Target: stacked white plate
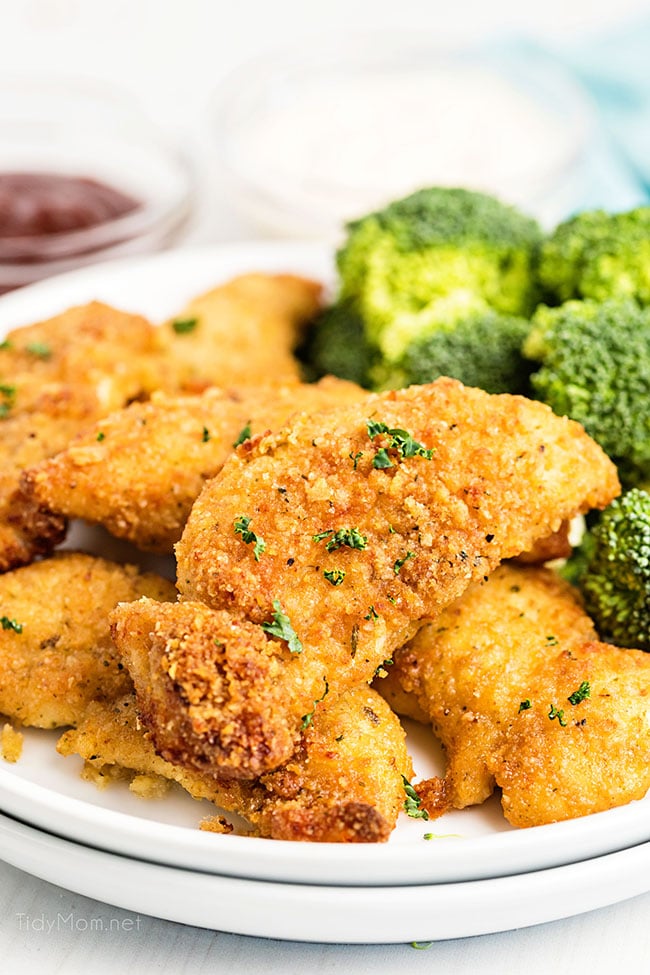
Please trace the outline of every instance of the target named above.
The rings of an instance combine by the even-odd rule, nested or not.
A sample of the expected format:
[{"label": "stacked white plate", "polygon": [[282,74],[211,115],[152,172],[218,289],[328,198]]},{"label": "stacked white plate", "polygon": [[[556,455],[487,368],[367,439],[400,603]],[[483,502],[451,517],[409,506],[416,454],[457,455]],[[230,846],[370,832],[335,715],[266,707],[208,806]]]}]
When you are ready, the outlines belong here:
[{"label": "stacked white plate", "polygon": [[[101,792],[79,777],[82,761],[59,756],[55,750],[57,732],[26,731],[23,757],[14,766],[0,762],[0,858],[49,882],[125,909],[194,925],[245,934],[296,940],[349,943],[426,941],[488,933],[544,922],[604,906],[650,889],[650,799],[582,819],[525,830],[512,830],[503,819],[497,800],[428,823],[403,817],[387,845],[350,845],[294,843],[199,831],[198,822],[215,811],[208,803],[197,803],[179,790],[159,800],[139,800],[120,782]],[[173,253],[151,258],[102,265],[36,285],[0,299],[0,336],[10,328],[53,315],[71,305],[97,299],[161,320],[175,313],[187,299],[238,273],[257,270],[299,273],[331,281],[332,254],[317,245],[265,243]],[[419,776],[441,771],[441,756],[427,729],[409,724],[409,744]],[[114,557],[116,545],[102,533],[80,534],[78,529],[68,544]]]}]

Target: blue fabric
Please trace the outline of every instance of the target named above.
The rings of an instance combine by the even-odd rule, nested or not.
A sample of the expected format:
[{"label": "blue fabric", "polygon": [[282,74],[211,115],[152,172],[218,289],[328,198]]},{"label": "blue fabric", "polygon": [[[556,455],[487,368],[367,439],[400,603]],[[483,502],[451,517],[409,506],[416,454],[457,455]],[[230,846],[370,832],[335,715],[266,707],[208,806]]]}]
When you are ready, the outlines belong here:
[{"label": "blue fabric", "polygon": [[591,104],[593,120],[585,152],[577,162],[569,196],[564,205],[566,214],[582,209],[600,207],[615,211],[650,203],[650,17],[639,21],[629,22],[604,34],[589,35],[565,44],[544,47],[532,40],[512,38],[495,46],[492,52],[503,67],[510,68],[520,79],[526,77],[527,63],[546,59],[547,65],[558,68],[580,86]]}]

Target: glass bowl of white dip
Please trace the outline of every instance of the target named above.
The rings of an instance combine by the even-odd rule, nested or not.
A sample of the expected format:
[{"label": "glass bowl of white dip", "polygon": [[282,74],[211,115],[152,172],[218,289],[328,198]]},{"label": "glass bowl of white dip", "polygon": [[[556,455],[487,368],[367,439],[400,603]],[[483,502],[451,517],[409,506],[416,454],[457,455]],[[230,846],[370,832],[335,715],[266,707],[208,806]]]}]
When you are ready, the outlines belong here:
[{"label": "glass bowl of white dip", "polygon": [[591,125],[591,110],[587,98],[554,61],[531,49],[517,53],[482,50],[452,51],[437,49],[429,39],[366,32],[307,42],[298,49],[277,52],[239,67],[219,88],[212,101],[210,124],[230,196],[248,218],[267,232],[285,236],[334,237],[345,222],[426,185],[460,186],[489,192],[550,222],[564,214]]}]

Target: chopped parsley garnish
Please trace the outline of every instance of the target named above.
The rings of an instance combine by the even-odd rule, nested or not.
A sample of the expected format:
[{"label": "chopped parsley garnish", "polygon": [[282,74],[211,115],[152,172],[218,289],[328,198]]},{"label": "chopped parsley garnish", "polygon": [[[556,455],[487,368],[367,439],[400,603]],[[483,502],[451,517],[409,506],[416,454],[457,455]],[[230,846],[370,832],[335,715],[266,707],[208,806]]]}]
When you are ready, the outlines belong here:
[{"label": "chopped parsley garnish", "polygon": [[171,324],[174,332],[179,335],[188,334],[194,331],[194,330],[198,324],[198,318],[194,317],[187,318],[178,318],[173,320]]},{"label": "chopped parsley garnish", "polygon": [[324,570],[324,576],[333,586],[337,586],[341,585],[345,578],[346,572],[340,569],[335,569],[333,570]]},{"label": "chopped parsley garnish", "polygon": [[400,428],[390,428],[384,423],[371,420],[367,420],[366,424],[369,437],[373,439],[379,436],[384,436],[388,438],[388,446],[379,448],[373,460],[373,466],[380,469],[394,466],[388,455],[387,450],[391,449],[395,450],[400,458],[405,459],[416,457],[422,457],[426,459],[432,459],[434,450],[425,448],[422,444],[415,440],[409,432]]},{"label": "chopped parsley garnish", "polygon": [[235,441],[233,443],[233,448],[236,448],[247,440],[251,438],[251,424],[249,420],[244,427],[243,427]]},{"label": "chopped parsley garnish", "polygon": [[359,460],[363,457],[363,452],[359,451],[354,454],[350,453],[348,456],[353,462],[353,468],[356,472]]},{"label": "chopped parsley garnish", "polygon": [[558,644],[558,640],[556,636],[551,634],[552,635],[547,635],[546,638],[547,645],[552,646],[557,646]]},{"label": "chopped parsley garnish", "polygon": [[564,711],[561,709],[557,709],[555,705],[551,704],[548,716],[550,720],[557,718],[559,724],[564,728],[567,724],[566,720],[564,717]]},{"label": "chopped parsley garnish", "polygon": [[364,550],[367,546],[367,538],[359,532],[358,528],[343,528],[336,531],[328,530],[311,537],[314,542],[319,542],[328,537],[330,538],[325,547],[328,552],[333,552],[345,546],[353,549]]},{"label": "chopped parsley garnish", "polygon": [[0,624],[3,630],[10,630],[15,632],[19,634],[23,632],[23,624],[19,623],[15,619],[11,619],[6,616],[2,616],[0,619]]},{"label": "chopped parsley garnish", "polygon": [[242,515],[234,521],[234,530],[235,534],[239,534],[245,544],[249,544],[254,543],[254,555],[255,561],[259,562],[261,554],[265,551],[266,545],[265,540],[249,529],[251,521],[249,517]]},{"label": "chopped parsley garnish", "polygon": [[589,681],[583,681],[577,690],[570,694],[567,699],[571,705],[576,705],[590,697],[591,690]]},{"label": "chopped parsley garnish", "polygon": [[210,433],[207,427],[204,426],[202,430],[202,443],[206,443],[210,441],[211,437]]},{"label": "chopped parsley garnish", "polygon": [[16,390],[15,386],[8,384],[0,384],[0,395],[3,399],[0,403],[0,418],[6,418],[9,414],[15,402]]},{"label": "chopped parsley garnish", "polygon": [[394,660],[391,658],[386,658],[376,669],[374,676],[376,678],[384,678],[388,675],[387,668],[394,664]]},{"label": "chopped parsley garnish", "polygon": [[98,442],[102,442],[104,440],[106,435],[103,431],[99,431],[97,434],[96,439]]},{"label": "chopped parsley garnish", "polygon": [[403,786],[406,797],[404,804],[404,808],[409,817],[428,821],[429,815],[426,810],[420,808],[422,800],[406,777],[402,775]]},{"label": "chopped parsley garnish", "polygon": [[37,358],[48,359],[52,356],[52,351],[50,346],[43,342],[35,341],[25,346],[26,351]]},{"label": "chopped parsley garnish", "polygon": [[368,614],[364,616],[364,619],[368,621],[372,619],[379,619],[379,615],[376,611],[373,604],[369,608]]},{"label": "chopped parsley garnish", "polygon": [[294,629],[289,618],[283,611],[280,601],[276,599],[273,602],[274,613],[272,622],[264,622],[260,625],[264,631],[269,634],[287,642],[290,652],[298,654],[302,652],[303,646]]},{"label": "chopped parsley garnish", "polygon": [[409,550],[403,558],[396,560],[393,566],[394,575],[398,575],[401,569],[407,561],[416,557],[415,553]]},{"label": "chopped parsley garnish", "polygon": [[528,698],[522,701],[521,701],[519,706],[518,713],[530,709],[532,706],[531,700]]},{"label": "chopped parsley garnish", "polygon": [[329,686],[326,677],[322,677],[326,688],[320,698],[314,700],[314,707],[312,711],[302,717],[302,723],[301,727],[303,731],[312,724],[315,712],[316,705],[322,702],[329,692]]},{"label": "chopped parsley garnish", "polygon": [[394,466],[385,448],[380,448],[376,453],[373,459],[373,467],[376,469],[386,469]]}]

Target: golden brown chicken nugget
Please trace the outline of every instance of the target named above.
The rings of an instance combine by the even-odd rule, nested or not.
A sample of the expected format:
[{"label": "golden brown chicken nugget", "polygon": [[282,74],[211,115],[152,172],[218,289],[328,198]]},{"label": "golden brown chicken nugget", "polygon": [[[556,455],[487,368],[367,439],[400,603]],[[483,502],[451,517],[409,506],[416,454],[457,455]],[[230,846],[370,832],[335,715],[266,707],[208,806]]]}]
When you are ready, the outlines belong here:
[{"label": "golden brown chicken nugget", "polygon": [[[229,781],[174,765],[160,757],[139,724],[133,695],[111,702],[92,702],[77,729],[65,732],[57,747],[62,755],[80,754],[99,776],[110,775],[112,769],[128,769],[137,779],[156,777],[177,782],[194,797],[208,799],[227,811],[246,817],[258,835],[280,839],[338,842],[379,842],[388,839],[404,801],[402,777],[412,775],[401,726],[383,700],[366,685],[347,692],[329,709],[317,707],[302,736],[298,753],[282,768],[254,782]],[[150,783],[135,781],[139,792]]]},{"label": "golden brown chicken nugget", "polygon": [[122,566],[86,554],[66,552],[0,576],[0,712],[25,725],[49,728],[78,722],[90,701],[100,698],[109,700],[131,689],[131,680],[112,643],[110,636],[109,613],[118,602],[136,599],[145,594],[157,599],[174,599],[175,591],[171,583],[154,574],[140,573],[132,566]]},{"label": "golden brown chicken nugget", "polygon": [[[214,763],[243,775],[257,773],[261,754],[270,769],[288,757],[283,748],[298,736],[301,717],[327,677],[334,695],[371,677],[382,661],[414,634],[423,619],[434,617],[472,582],[488,574],[501,559],[512,557],[558,529],[564,519],[594,506],[604,506],[619,490],[615,467],[578,424],[556,416],[544,405],[518,397],[493,396],[445,378],[430,385],[371,396],[361,404],[297,420],[282,432],[246,444],[206,486],[195,504],[177,549],[179,589],[185,598],[199,600],[261,625],[269,634],[281,638],[288,650],[270,682],[267,674],[257,688],[255,711],[246,703],[247,725],[256,729],[252,740],[227,741],[240,678],[236,656],[219,659],[226,675],[222,700],[215,700],[215,714],[223,713],[223,735],[214,726]],[[285,704],[281,711],[271,704],[279,693]]]},{"label": "golden brown chicken nugget", "polygon": [[[525,568],[511,564],[498,567],[484,583],[476,584],[431,622],[423,626],[411,642],[396,652],[386,682],[387,692],[394,683],[415,699],[415,706],[428,717],[446,750],[447,768],[442,791],[436,782],[421,789],[423,796],[427,789],[435,788],[441,812],[449,805],[459,808],[484,801],[494,790],[494,757],[502,746],[504,734],[528,693],[531,670],[541,661],[547,661],[557,646],[578,645],[595,638],[595,631],[576,591],[547,568]],[[436,811],[429,794],[426,803],[430,814]],[[378,681],[376,687],[384,694],[384,682]]]},{"label": "golden brown chicken nugget", "polygon": [[188,371],[190,385],[197,387],[229,384],[250,385],[299,380],[300,368],[293,351],[299,343],[307,322],[312,319],[320,307],[322,287],[319,283],[294,275],[253,273],[239,276],[191,300],[163,329],[163,335],[171,358]]},{"label": "golden brown chicken nugget", "polygon": [[148,403],[134,403],[102,420],[55,457],[26,472],[23,481],[26,495],[33,498],[45,516],[52,512],[101,524],[117,537],[127,538],[143,550],[171,553],[180,537],[192,505],[207,480],[219,471],[238,443],[253,435],[280,427],[297,411],[312,412],[363,400],[368,394],[355,384],[329,377],[314,384],[291,383],[280,386],[246,387],[208,390],[200,396],[171,396],[156,393]]},{"label": "golden brown chicken nugget", "polygon": [[65,533],[65,519],[42,510],[20,487],[21,471],[64,449],[75,435],[93,424],[98,418],[136,398],[148,395],[156,385],[176,385],[178,368],[161,352],[159,330],[142,318],[96,302],[70,310],[54,318],[10,332],[0,350],[0,571],[26,563],[52,549]]}]

